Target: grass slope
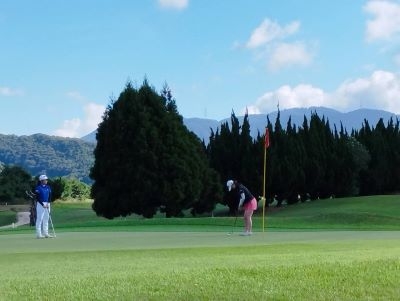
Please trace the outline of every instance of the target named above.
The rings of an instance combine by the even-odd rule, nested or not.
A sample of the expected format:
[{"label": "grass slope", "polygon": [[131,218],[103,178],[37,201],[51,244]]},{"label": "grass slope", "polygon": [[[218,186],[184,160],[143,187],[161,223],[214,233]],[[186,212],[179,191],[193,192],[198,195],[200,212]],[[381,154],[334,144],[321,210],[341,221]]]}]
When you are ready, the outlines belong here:
[{"label": "grass slope", "polygon": [[[264,228],[279,230],[283,229],[304,230],[322,229],[329,230],[400,230],[400,197],[396,195],[387,195],[383,196],[377,196],[320,200],[293,205],[285,208],[268,208],[264,220]],[[234,217],[230,217],[168,218],[162,218],[144,219],[135,215],[124,218],[116,218],[112,220],[97,217],[91,208],[90,203],[62,203],[56,202],[53,207],[52,216],[57,228],[61,231],[114,231],[118,230],[151,231],[230,231],[234,222]],[[263,220],[262,215],[262,207],[254,215],[254,231],[262,231]],[[0,213],[0,226],[11,222],[9,215],[7,219]],[[243,224],[241,216],[236,223],[237,229],[242,228]],[[13,231],[20,231],[29,230],[29,227],[21,227]],[[215,211],[220,215],[222,210],[227,208],[219,208]],[[0,229],[0,235],[6,230]]]},{"label": "grass slope", "polygon": [[400,195],[383,195],[381,196],[374,196],[347,198],[331,199],[320,200],[296,205],[288,207],[275,213],[270,216],[270,226],[280,228],[299,228],[310,229],[314,228],[323,229],[393,229],[400,230]]}]

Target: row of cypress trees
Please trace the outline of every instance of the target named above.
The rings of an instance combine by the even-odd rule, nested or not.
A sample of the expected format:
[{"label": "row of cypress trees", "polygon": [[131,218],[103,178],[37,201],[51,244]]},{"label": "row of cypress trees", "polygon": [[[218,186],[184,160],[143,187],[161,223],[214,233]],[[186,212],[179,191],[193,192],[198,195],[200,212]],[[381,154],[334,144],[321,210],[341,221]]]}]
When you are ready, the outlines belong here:
[{"label": "row of cypress trees", "polygon": [[[267,198],[271,200],[276,197],[280,202],[284,199],[291,203],[307,199],[395,193],[400,191],[400,141],[399,120],[390,119],[386,126],[381,118],[373,128],[368,123],[365,119],[360,130],[352,130],[350,134],[342,126],[338,129],[330,126],[329,121],[315,113],[311,115],[310,120],[305,117],[302,126],[292,125],[290,117],[284,129],[280,122],[280,115],[278,111],[277,119],[273,125],[267,117],[266,125],[270,134],[270,145],[267,150],[266,173],[266,184]],[[211,166],[217,170],[222,178],[237,178],[247,184],[251,190],[261,195],[263,182],[263,158],[264,136],[260,133],[253,141],[250,135],[250,128],[247,114],[244,118],[243,124],[240,125],[234,113],[231,114],[231,126],[226,122],[216,133],[212,133],[207,150]]]},{"label": "row of cypress trees", "polygon": [[[255,139],[250,136],[250,126],[247,114],[241,125],[232,111],[230,123],[226,122],[215,132],[211,132],[208,146],[185,127],[167,84],[159,94],[145,80],[140,88],[136,88],[129,82],[119,97],[109,105],[98,128],[95,155],[95,162],[90,175],[94,181],[91,192],[94,199],[93,208],[98,215],[110,218],[135,214],[151,217],[159,210],[168,216],[181,216],[184,210],[191,210],[192,214],[210,212],[218,202],[227,204],[229,199],[224,189],[226,179],[236,179],[242,182],[257,196],[263,193],[264,133],[259,133]],[[400,190],[398,181],[400,174],[399,121],[390,121],[386,126],[381,119],[375,127],[371,127],[366,120],[360,130],[349,133],[343,128],[331,127],[328,120],[313,113],[309,121],[305,116],[302,126],[292,125],[290,118],[285,128],[281,125],[279,112],[274,124],[267,118],[266,122],[270,135],[270,146],[267,150],[266,173],[266,196],[269,201],[275,197],[281,200],[286,199],[290,203],[296,202],[299,198],[320,198],[389,193]]]}]

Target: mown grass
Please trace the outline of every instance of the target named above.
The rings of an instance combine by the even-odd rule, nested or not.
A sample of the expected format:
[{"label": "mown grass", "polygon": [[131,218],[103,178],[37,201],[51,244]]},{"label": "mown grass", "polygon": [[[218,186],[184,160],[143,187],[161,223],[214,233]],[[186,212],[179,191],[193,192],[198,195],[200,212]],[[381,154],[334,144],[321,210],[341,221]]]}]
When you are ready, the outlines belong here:
[{"label": "mown grass", "polygon": [[[326,239],[321,238],[293,243],[289,240],[270,243],[266,234],[264,244],[251,244],[248,237],[232,237],[234,241],[233,246],[222,246],[216,241],[214,247],[189,247],[192,242],[186,235],[188,247],[179,247],[131,249],[124,243],[125,249],[107,250],[107,243],[97,250],[87,250],[75,251],[72,244],[64,251],[57,249],[54,253],[51,246],[68,237],[40,241],[30,240],[29,244],[36,244],[38,249],[30,252],[2,253],[0,259],[0,265],[5,268],[0,275],[0,295],[3,300],[398,300],[400,289],[398,285],[400,242],[393,236],[372,239],[357,239],[356,235],[350,240],[341,241],[329,231]],[[169,233],[168,239],[173,240],[175,235],[179,238],[180,234]],[[43,242],[47,248],[38,248]],[[220,242],[232,238],[220,238]],[[90,242],[90,235],[85,238]]]},{"label": "mown grass", "polygon": [[[52,215],[58,238],[38,240],[34,238],[34,230],[28,226],[12,229],[0,230],[0,300],[301,300],[397,300],[400,295],[398,280],[400,273],[400,202],[398,196],[377,196],[372,197],[320,200],[268,211],[266,217],[266,232],[262,232],[262,218],[260,210],[254,220],[256,233],[250,237],[242,237],[238,235],[243,223],[239,218],[234,235],[226,235],[232,228],[234,217],[164,218],[145,219],[135,216],[110,220],[97,217],[88,203],[54,203]],[[3,221],[4,211],[0,216],[0,225]]]},{"label": "mown grass", "polygon": [[8,210],[2,210],[4,211],[0,211],[0,225],[7,225],[11,224],[16,221],[16,213],[12,211]]}]

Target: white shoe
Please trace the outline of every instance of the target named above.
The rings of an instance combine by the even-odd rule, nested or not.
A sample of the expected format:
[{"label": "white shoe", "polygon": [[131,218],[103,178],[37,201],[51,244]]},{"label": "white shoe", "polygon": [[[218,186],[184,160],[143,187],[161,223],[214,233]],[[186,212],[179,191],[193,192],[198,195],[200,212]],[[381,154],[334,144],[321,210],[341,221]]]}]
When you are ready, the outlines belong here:
[{"label": "white shoe", "polygon": [[36,238],[39,239],[45,238],[45,236],[39,235],[37,235]]},{"label": "white shoe", "polygon": [[239,235],[244,236],[251,236],[253,234],[250,230],[250,232],[248,231],[246,231],[242,233]]},{"label": "white shoe", "polygon": [[45,236],[43,237],[48,238],[52,238],[55,237],[49,234],[45,234]]}]

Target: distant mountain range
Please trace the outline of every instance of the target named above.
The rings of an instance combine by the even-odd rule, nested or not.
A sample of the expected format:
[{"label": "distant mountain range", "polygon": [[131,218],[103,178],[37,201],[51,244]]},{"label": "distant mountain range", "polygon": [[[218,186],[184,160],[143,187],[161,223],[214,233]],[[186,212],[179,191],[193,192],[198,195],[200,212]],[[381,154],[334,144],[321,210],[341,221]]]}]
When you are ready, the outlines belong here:
[{"label": "distant mountain range", "polygon": [[[96,130],[80,139],[58,137],[39,134],[28,136],[0,135],[0,171],[2,165],[17,165],[22,167],[33,175],[37,175],[42,172],[46,172],[50,177],[63,176],[72,176],[90,184],[89,172],[94,160],[93,152],[96,140]],[[311,114],[316,113],[320,118],[325,117],[333,128],[334,124],[339,130],[342,123],[349,133],[353,129],[360,129],[366,119],[371,127],[375,127],[381,117],[386,125],[390,118],[399,119],[399,115],[380,110],[361,109],[346,113],[322,107],[313,107],[305,109],[292,109],[280,111],[281,126],[286,129],[287,121],[291,116],[291,124],[301,128],[305,117],[310,121]],[[207,144],[212,128],[215,132],[226,121],[230,127],[230,117],[219,121],[210,119],[194,118],[184,118],[184,123],[189,130],[193,132]],[[278,111],[269,114],[249,115],[251,134],[254,138],[259,133],[263,135],[268,117],[271,123],[275,124]],[[243,123],[243,116],[237,116],[239,123]]]},{"label": "distant mountain range", "polygon": [[82,139],[51,136],[40,134],[36,134],[28,136],[4,135],[0,134],[0,167],[4,165],[16,165],[21,167],[35,177],[41,173],[46,173],[50,178],[66,176],[74,177],[86,183],[90,183],[89,172],[94,160],[93,151],[96,145],[82,140]]},{"label": "distant mountain range", "polygon": [[[310,121],[311,114],[316,113],[320,118],[325,117],[325,120],[329,120],[329,124],[333,128],[335,124],[339,131],[342,124],[349,133],[353,129],[357,130],[361,128],[365,120],[368,120],[370,126],[374,127],[381,117],[386,124],[392,117],[395,121],[400,116],[390,112],[382,110],[366,109],[360,109],[345,113],[340,112],[336,110],[323,107],[312,107],[308,108],[299,108],[280,110],[280,122],[283,128],[285,128],[290,117],[291,117],[291,124],[301,128],[305,117]],[[198,118],[184,118],[183,121],[187,128],[194,133],[207,144],[211,133],[211,128],[215,131],[226,121],[230,127],[230,117],[219,121],[218,120]],[[266,126],[268,117],[271,123],[274,124],[277,118],[278,110],[269,114],[265,114],[249,115],[250,128],[252,137],[255,138],[258,133],[263,134]],[[90,142],[96,142],[96,130],[81,138],[85,141]],[[245,116],[237,116],[241,125]]]}]

